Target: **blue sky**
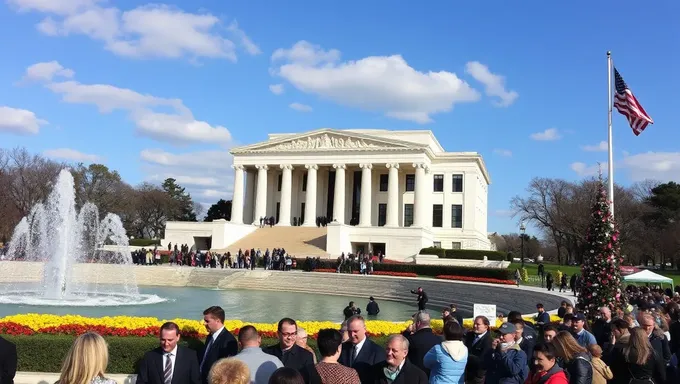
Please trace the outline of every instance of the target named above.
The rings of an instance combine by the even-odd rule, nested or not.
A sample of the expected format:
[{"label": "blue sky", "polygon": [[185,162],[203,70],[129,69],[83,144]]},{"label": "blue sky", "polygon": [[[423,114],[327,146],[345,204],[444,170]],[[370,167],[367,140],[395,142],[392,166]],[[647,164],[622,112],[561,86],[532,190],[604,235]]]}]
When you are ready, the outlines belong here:
[{"label": "blue sky", "polygon": [[516,232],[517,222],[507,216],[510,198],[523,193],[532,176],[557,177],[575,180],[597,173],[597,162],[606,162],[607,153],[599,148],[606,137],[606,51],[611,49],[616,67],[656,123],[636,138],[621,115],[614,113],[615,180],[625,185],[642,179],[680,180],[679,135],[675,118],[680,82],[677,74],[680,2],[658,1],[643,6],[631,1],[571,2],[567,5],[546,5],[542,2],[471,2],[429,1],[424,3],[385,1],[203,1],[152,3],[133,1],[61,0],[5,0],[0,6],[0,139],[3,147],[26,146],[30,151],[66,161],[102,162],[116,170],[131,184],[174,176],[187,186],[197,200],[207,204],[232,195],[229,147],[265,140],[267,133],[306,131],[323,127],[344,128],[431,129],[448,151],[477,151],[483,155],[492,178],[489,200],[489,231]]}]

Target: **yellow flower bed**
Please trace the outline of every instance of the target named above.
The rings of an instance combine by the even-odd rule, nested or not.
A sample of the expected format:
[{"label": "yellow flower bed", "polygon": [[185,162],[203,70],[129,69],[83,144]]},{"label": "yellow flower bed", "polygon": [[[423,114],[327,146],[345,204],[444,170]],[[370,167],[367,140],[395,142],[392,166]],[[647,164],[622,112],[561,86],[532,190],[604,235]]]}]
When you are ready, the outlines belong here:
[{"label": "yellow flower bed", "polygon": [[[38,333],[42,329],[67,325],[94,326],[101,326],[109,328],[142,329],[147,328],[159,328],[166,320],[149,317],[135,317],[123,316],[92,318],[75,315],[25,314],[20,314],[0,318],[0,323],[7,322],[25,325]],[[376,320],[367,320],[366,324],[368,333],[375,335],[388,335],[403,332],[412,321],[395,322]],[[277,328],[277,323],[254,323],[237,320],[225,320],[225,328],[231,331],[241,328],[246,325],[252,325],[262,333],[276,334]],[[309,335],[316,335],[320,329],[329,328],[340,329],[340,324],[328,321],[299,321],[298,326],[306,330]],[[201,320],[179,319],[170,320],[177,323],[183,332],[195,332],[202,335],[208,334]],[[442,331],[443,321],[435,318],[432,322],[432,328],[436,331]],[[465,319],[463,325],[467,328],[472,328],[473,319]],[[552,315],[550,321],[559,321],[559,317]],[[499,320],[493,328],[497,328],[503,323]],[[529,316],[525,320],[534,321]]]}]

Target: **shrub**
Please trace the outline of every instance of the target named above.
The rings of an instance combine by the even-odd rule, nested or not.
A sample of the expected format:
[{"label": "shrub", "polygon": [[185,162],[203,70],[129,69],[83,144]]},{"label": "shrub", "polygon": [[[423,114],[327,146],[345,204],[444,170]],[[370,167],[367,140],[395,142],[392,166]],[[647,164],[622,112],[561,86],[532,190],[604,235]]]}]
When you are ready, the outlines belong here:
[{"label": "shrub", "polygon": [[129,245],[132,246],[146,247],[156,245],[160,246],[160,240],[148,239],[138,238],[134,238],[136,239],[130,239],[129,241]]},{"label": "shrub", "polygon": [[506,253],[495,251],[462,249],[443,249],[430,247],[432,248],[422,248],[419,254],[436,255],[441,258],[454,259],[481,260],[486,256],[488,260],[495,261],[505,261],[507,257]]},{"label": "shrub", "polygon": [[429,248],[424,248],[420,250],[419,254],[428,255],[435,255],[441,258],[444,258],[446,250],[436,247],[427,247]]},{"label": "shrub", "polygon": [[[1,335],[6,339],[17,345],[18,365],[18,371],[45,372],[60,372],[62,361],[73,342],[75,336],[59,335],[48,335],[41,334],[29,336],[21,336]],[[105,337],[109,347],[109,363],[107,373],[131,374],[136,372],[136,368],[144,353],[158,347],[158,339],[154,337]],[[180,344],[197,351],[201,349],[203,342],[198,339],[182,338]],[[271,338],[262,338],[262,346],[275,345],[279,341]],[[375,342],[382,347],[386,344],[387,337],[370,337]],[[307,342],[316,352],[316,341],[310,337]]]}]

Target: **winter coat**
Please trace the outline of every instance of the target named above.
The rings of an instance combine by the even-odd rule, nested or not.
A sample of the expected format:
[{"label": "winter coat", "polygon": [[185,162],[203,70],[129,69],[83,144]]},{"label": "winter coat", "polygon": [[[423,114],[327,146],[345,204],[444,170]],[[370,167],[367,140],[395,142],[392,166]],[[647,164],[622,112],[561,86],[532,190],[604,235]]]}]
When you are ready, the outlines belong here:
[{"label": "winter coat", "polygon": [[423,365],[430,370],[429,384],[463,384],[465,381],[465,369],[468,359],[468,350],[462,341],[445,341],[429,349],[423,360]]}]

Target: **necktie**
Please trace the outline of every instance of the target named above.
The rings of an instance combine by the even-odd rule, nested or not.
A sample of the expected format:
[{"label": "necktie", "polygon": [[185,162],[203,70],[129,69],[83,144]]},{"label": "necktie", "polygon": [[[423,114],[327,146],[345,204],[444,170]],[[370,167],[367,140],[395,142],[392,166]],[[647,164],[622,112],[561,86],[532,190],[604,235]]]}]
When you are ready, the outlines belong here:
[{"label": "necktie", "polygon": [[472,344],[473,346],[477,344],[476,343],[480,340],[481,336],[479,335],[475,335],[475,337]]},{"label": "necktie", "polygon": [[164,384],[171,384],[172,378],[172,363],[171,359],[172,353],[167,353],[166,356],[166,360],[164,370]]},{"label": "necktie", "polygon": [[350,367],[353,366],[357,353],[357,346],[355,345],[354,344],[351,351],[350,362]]},{"label": "necktie", "polygon": [[213,343],[214,339],[211,333],[208,337],[208,342],[206,345],[206,346],[203,358],[200,365],[200,371],[202,372],[208,353]]}]

